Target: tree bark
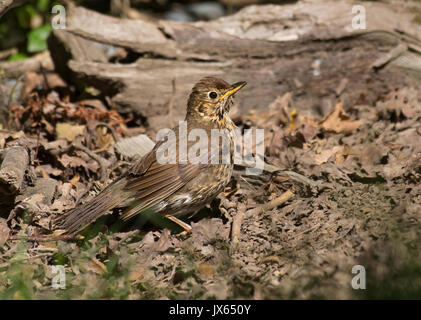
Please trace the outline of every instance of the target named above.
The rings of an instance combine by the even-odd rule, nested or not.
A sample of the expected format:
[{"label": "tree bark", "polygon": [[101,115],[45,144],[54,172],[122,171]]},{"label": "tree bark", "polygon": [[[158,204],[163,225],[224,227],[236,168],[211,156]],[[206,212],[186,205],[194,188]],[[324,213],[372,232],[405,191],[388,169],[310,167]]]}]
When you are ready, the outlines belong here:
[{"label": "tree bark", "polygon": [[[105,92],[120,112],[146,117],[151,125],[159,129],[169,125],[161,120],[169,111],[169,100],[173,99],[173,120],[181,119],[184,115],[187,98],[193,84],[202,77],[211,75],[223,78],[230,82],[245,80],[250,84],[237,98],[240,113],[245,113],[252,109],[263,112],[270,103],[285,92],[293,92],[294,101],[301,111],[323,109],[322,103],[334,104],[335,100],[342,99],[345,106],[357,103],[370,103],[391,90],[394,86],[418,82],[421,69],[421,27],[413,21],[415,14],[399,5],[370,2],[365,2],[367,25],[367,30],[352,30],[352,7],[358,2],[342,0],[341,1],[301,2],[291,5],[269,5],[248,7],[234,15],[209,22],[183,23],[168,21],[155,22],[112,18],[78,7],[68,7],[66,30],[55,30],[49,42],[51,54],[57,68],[63,76],[80,85],[95,86]],[[109,52],[123,47],[131,58],[125,63],[111,63]],[[174,78],[177,89],[173,97],[172,83]]]},{"label": "tree bark", "polygon": [[4,194],[16,194],[20,190],[23,180],[26,169],[28,164],[29,158],[27,151],[24,147],[16,146],[15,147],[11,147],[5,150],[3,160],[0,167],[0,192]]}]

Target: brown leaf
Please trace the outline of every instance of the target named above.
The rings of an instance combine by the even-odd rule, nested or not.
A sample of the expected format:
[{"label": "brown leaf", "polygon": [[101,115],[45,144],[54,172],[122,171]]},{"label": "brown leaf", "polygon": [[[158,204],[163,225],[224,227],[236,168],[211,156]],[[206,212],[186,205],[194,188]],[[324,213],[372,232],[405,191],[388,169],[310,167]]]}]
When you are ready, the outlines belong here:
[{"label": "brown leaf", "polygon": [[370,143],[372,144],[367,144],[362,150],[360,154],[360,161],[363,166],[374,165],[382,164],[381,163],[382,158],[387,155],[387,148],[384,146],[380,146],[375,143]]},{"label": "brown leaf", "polygon": [[301,133],[304,138],[306,142],[311,140],[312,139],[319,133],[319,129],[316,125],[300,124],[299,132]]},{"label": "brown leaf", "polygon": [[62,154],[64,155],[60,158],[60,162],[66,167],[73,167],[82,166],[86,167],[87,165],[87,163],[83,160],[81,158],[70,156],[66,154]]},{"label": "brown leaf", "polygon": [[398,91],[391,91],[386,97],[385,101],[379,101],[376,105],[376,109],[380,116],[388,118],[390,116],[399,118],[402,116],[408,119],[415,117],[417,113],[419,107],[418,98],[418,91],[413,88],[408,88],[404,87],[399,89]]},{"label": "brown leaf", "polygon": [[99,147],[99,149],[94,151],[95,153],[100,152],[107,150],[110,146],[114,144],[114,139],[112,133],[108,132],[108,128],[99,126],[96,129],[97,136],[97,140],[96,142]]},{"label": "brown leaf", "polygon": [[145,269],[144,267],[140,267],[135,270],[135,271],[130,274],[129,279],[131,281],[135,281],[139,279],[143,274]]},{"label": "brown leaf", "polygon": [[38,86],[42,84],[44,80],[42,75],[35,72],[27,72],[25,76],[26,80],[23,84],[22,91],[22,96],[25,97],[34,89]]},{"label": "brown leaf", "polygon": [[86,266],[88,270],[100,275],[106,273],[107,269],[105,265],[102,262],[95,258],[93,258],[89,261],[88,262]]},{"label": "brown leaf", "polygon": [[69,123],[57,123],[56,126],[56,133],[58,138],[63,137],[67,140],[71,142],[75,140],[76,136],[85,134],[84,133],[85,127],[84,125],[77,125]]},{"label": "brown leaf", "polygon": [[337,163],[341,163],[345,160],[345,156],[352,155],[358,155],[349,145],[345,145],[343,146],[334,146],[332,149],[324,150],[320,153],[315,155],[315,164],[320,165],[327,162],[332,156],[336,156],[335,162]]},{"label": "brown leaf", "polygon": [[58,242],[50,241],[41,241],[38,243],[44,247],[55,249],[57,249],[58,248],[57,243]]},{"label": "brown leaf", "polygon": [[165,252],[168,248],[173,247],[173,245],[171,241],[171,238],[170,233],[168,229],[164,229],[159,239],[155,244],[155,248],[156,250],[161,252]]},{"label": "brown leaf", "polygon": [[[1,131],[0,132],[0,141],[5,141],[9,139],[14,139],[12,140],[19,139],[25,135],[26,134],[22,131],[20,131],[16,132],[3,130]],[[1,145],[0,143],[0,148],[2,148],[4,147],[4,143]]]},{"label": "brown leaf", "polygon": [[72,179],[70,179],[69,183],[70,183],[75,187],[76,187],[79,180],[80,180],[80,176],[77,172]]},{"label": "brown leaf", "polygon": [[38,166],[35,168],[35,172],[37,173],[41,173],[42,177],[45,178],[49,178],[50,175],[57,177],[61,175],[62,174],[62,170],[52,167],[52,165],[50,164],[46,164],[44,165]]},{"label": "brown leaf", "polygon": [[281,264],[281,261],[279,257],[277,256],[271,255],[273,256],[268,256],[262,259],[261,262],[262,263],[272,263]]},{"label": "brown leaf", "polygon": [[[58,74],[54,73],[47,73],[44,75],[31,71],[26,74],[26,80],[23,85],[22,92],[22,96],[27,96],[31,91],[40,86],[46,88],[48,85],[48,88],[63,87],[67,86],[63,80]],[[47,83],[44,82],[47,81]]]},{"label": "brown leaf", "polygon": [[224,225],[221,219],[215,218],[210,219],[203,219],[196,223],[192,222],[191,224],[192,228],[191,238],[188,240],[191,240],[196,248],[200,248],[205,245],[211,242],[215,239],[223,239],[225,240],[229,238],[230,228],[228,224]]},{"label": "brown leaf", "polygon": [[341,146],[336,146],[331,149],[323,150],[320,154],[316,154],[315,157],[315,163],[316,165],[320,165],[327,162],[332,156],[336,155],[339,151],[343,149],[343,147]]},{"label": "brown leaf", "polygon": [[209,278],[213,276],[215,272],[215,267],[207,262],[204,261],[200,263],[197,268],[197,272],[200,278],[205,279]]},{"label": "brown leaf", "polygon": [[44,124],[44,127],[47,132],[52,135],[54,132],[54,128],[49,122],[44,119],[43,120],[42,118],[41,123]]},{"label": "brown leaf", "polygon": [[80,101],[80,105],[84,106],[88,106],[93,107],[103,112],[107,112],[108,111],[106,107],[102,102],[101,100],[97,99],[88,99]]},{"label": "brown leaf", "polygon": [[349,133],[353,131],[363,123],[360,121],[351,121],[349,116],[345,112],[342,108],[342,102],[338,102],[332,112],[326,116],[326,118],[319,122],[319,127],[327,131],[332,131],[338,133]]}]

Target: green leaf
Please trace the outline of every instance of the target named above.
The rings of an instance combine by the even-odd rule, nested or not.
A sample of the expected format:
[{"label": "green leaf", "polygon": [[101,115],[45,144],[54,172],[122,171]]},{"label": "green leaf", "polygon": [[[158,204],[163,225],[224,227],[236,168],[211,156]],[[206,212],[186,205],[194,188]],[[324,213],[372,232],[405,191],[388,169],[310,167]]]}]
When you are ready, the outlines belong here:
[{"label": "green leaf", "polygon": [[29,52],[38,52],[43,51],[47,49],[47,43],[46,41],[50,33],[52,28],[49,24],[45,24],[33,30],[28,33],[28,37],[27,50]]},{"label": "green leaf", "polygon": [[22,28],[27,29],[25,28],[30,28],[30,24],[31,18],[37,14],[36,10],[29,4],[26,5],[18,8],[17,7],[16,13],[19,24]]},{"label": "green leaf", "polygon": [[28,56],[24,53],[18,52],[18,53],[11,55],[8,59],[8,61],[16,61],[25,59]]},{"label": "green leaf", "polygon": [[37,3],[37,9],[42,12],[44,12],[48,9],[49,3],[51,1],[47,0],[38,0]]}]

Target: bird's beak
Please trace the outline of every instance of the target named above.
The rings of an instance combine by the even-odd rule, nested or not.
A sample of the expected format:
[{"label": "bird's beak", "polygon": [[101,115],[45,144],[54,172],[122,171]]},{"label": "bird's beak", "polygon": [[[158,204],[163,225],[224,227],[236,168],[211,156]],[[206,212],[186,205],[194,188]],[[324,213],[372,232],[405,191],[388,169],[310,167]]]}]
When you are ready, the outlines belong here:
[{"label": "bird's beak", "polygon": [[244,81],[241,82],[238,82],[232,85],[230,89],[227,91],[221,96],[220,100],[222,100],[228,97],[233,95],[234,94],[242,88],[248,83]]}]

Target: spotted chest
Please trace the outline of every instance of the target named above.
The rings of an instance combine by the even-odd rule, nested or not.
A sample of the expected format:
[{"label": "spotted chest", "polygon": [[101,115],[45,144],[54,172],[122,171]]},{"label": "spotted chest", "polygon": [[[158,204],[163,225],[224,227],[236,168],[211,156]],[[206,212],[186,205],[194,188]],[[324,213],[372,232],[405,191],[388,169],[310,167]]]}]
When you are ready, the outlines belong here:
[{"label": "spotted chest", "polygon": [[188,214],[193,214],[204,206],[212,201],[219,193],[223,191],[225,187],[231,179],[233,169],[233,165],[219,165],[210,167],[209,169],[201,173],[193,183],[189,183],[178,192],[171,196],[167,199],[162,201],[158,204],[157,210],[161,211],[163,214],[170,213],[174,216],[182,216]]},{"label": "spotted chest", "polygon": [[[212,201],[219,193],[223,191],[225,187],[229,182],[231,178],[233,170],[234,140],[234,131],[235,125],[225,112],[223,118],[213,119],[212,123],[214,124],[213,128],[225,131],[225,136],[228,140],[229,156],[228,163],[224,162],[224,156],[217,151],[218,156],[217,165],[210,161],[208,166],[196,177],[175,193],[166,199],[159,202],[156,207],[156,210],[161,212],[162,215],[169,214],[176,217],[188,214],[193,214],[204,206]],[[214,159],[215,155],[212,150],[209,150],[211,154],[210,158]]]},{"label": "spotted chest", "polygon": [[[234,166],[232,161],[227,164],[222,164],[210,165],[191,181],[189,182],[177,192],[158,204],[157,210],[162,212],[164,215],[168,213],[174,216],[180,216],[188,214],[193,214],[204,206],[212,201],[219,193],[223,191],[225,187],[229,182],[231,178]],[[232,157],[233,152],[231,152],[231,161]]]}]

